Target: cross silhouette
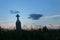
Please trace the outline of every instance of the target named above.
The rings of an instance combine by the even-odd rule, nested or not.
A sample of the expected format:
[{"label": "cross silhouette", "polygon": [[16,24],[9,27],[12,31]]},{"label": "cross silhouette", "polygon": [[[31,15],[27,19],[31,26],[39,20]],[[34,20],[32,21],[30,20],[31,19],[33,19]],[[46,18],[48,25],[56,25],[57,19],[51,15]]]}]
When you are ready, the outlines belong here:
[{"label": "cross silhouette", "polygon": [[17,19],[18,21],[20,16],[19,15],[19,14],[16,15]]}]

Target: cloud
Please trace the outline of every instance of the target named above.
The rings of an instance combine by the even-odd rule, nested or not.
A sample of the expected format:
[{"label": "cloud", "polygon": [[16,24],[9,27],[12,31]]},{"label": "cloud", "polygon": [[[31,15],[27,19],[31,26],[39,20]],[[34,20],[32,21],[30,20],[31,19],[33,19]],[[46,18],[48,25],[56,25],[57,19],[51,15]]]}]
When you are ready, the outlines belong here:
[{"label": "cloud", "polygon": [[10,10],[10,13],[12,14],[21,13],[18,11],[14,10]]},{"label": "cloud", "polygon": [[28,18],[33,20],[37,20],[41,18],[43,15],[41,14],[30,14]]},{"label": "cloud", "polygon": [[50,16],[42,17],[44,19],[51,19],[60,17],[60,15],[54,15]]}]

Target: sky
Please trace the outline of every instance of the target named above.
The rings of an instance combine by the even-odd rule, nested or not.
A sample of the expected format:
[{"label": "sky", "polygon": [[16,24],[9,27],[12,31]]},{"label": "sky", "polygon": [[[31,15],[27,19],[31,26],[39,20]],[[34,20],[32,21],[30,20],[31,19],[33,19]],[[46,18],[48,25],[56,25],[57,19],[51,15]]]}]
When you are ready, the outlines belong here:
[{"label": "sky", "polygon": [[[0,25],[6,26],[10,26],[15,25],[16,19],[16,13],[11,13],[10,10],[11,10],[15,11],[13,10],[18,11],[20,12],[18,13],[20,16],[20,20],[23,26],[24,25],[39,25],[52,24],[60,24],[60,0],[0,0]],[[38,20],[34,20],[32,19],[34,16],[31,18],[29,18],[31,14],[38,14],[36,15],[40,14],[44,16],[40,16],[39,18],[36,19]],[[35,17],[36,17],[36,16],[35,15]]]}]

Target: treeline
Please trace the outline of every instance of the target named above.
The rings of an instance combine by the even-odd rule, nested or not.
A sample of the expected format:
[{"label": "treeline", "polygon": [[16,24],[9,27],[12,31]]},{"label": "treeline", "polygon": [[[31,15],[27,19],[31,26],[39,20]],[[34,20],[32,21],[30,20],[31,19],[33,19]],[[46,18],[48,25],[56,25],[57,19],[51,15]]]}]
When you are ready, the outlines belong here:
[{"label": "treeline", "polygon": [[4,29],[0,29],[0,40],[60,40],[60,30],[49,30],[45,27],[41,30],[42,29],[36,30],[29,30],[31,31],[23,30],[20,31],[10,30],[11,31],[7,30],[5,31]]}]

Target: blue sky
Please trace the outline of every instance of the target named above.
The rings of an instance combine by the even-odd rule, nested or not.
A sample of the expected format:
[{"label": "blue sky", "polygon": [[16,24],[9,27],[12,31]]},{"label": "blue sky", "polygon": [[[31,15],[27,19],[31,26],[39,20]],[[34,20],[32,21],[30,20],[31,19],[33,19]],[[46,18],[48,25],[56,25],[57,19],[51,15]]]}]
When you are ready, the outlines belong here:
[{"label": "blue sky", "polygon": [[[16,19],[15,15],[17,14],[12,14],[8,11],[12,10],[16,10],[20,11],[19,16],[20,14],[20,18],[22,25],[26,24],[31,25],[35,25],[35,24],[39,25],[50,24],[60,24],[60,0],[0,0],[0,25],[11,24],[15,24],[16,20]],[[38,20],[36,20],[28,19],[29,15],[34,13],[37,14],[42,14],[44,16],[42,17]]]}]

